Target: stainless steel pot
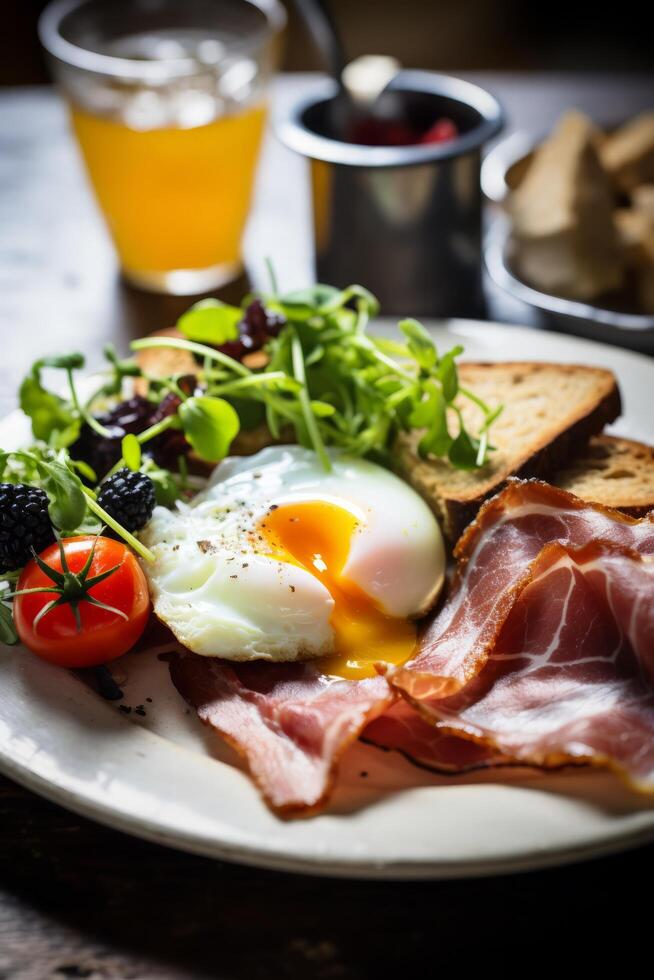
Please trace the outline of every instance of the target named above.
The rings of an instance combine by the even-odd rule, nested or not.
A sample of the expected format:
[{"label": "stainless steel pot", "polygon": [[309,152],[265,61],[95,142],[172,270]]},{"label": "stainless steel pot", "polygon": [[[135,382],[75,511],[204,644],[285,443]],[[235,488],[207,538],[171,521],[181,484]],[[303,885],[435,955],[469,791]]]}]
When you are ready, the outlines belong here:
[{"label": "stainless steel pot", "polygon": [[337,140],[333,128],[335,84],[327,79],[314,82],[278,123],[277,132],[283,143],[310,160],[317,275],[319,280],[341,286],[354,282],[362,283],[378,296],[385,313],[445,316],[478,314],[482,307],[481,274],[481,202],[480,179],[481,148],[503,127],[503,111],[494,97],[482,89],[462,80],[423,71],[402,71],[384,96],[401,102],[402,115],[425,128],[439,116],[449,117],[457,124],[460,135],[448,143],[406,146],[366,146]]}]

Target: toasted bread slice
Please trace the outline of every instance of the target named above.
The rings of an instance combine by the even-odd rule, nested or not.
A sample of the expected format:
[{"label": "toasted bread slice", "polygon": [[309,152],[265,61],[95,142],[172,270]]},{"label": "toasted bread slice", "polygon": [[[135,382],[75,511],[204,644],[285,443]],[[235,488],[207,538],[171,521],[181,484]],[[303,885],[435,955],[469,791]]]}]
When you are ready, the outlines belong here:
[{"label": "toasted bread slice", "polygon": [[553,476],[552,483],[591,502],[605,505],[635,517],[640,517],[654,509],[654,447],[635,441],[607,435],[601,435],[591,439],[586,449],[565,467]]},{"label": "toasted bread slice", "polygon": [[[419,433],[402,434],[396,443],[395,460],[396,468],[428,502],[441,522],[446,535],[453,543],[476,513],[482,502],[501,488],[509,476],[549,478],[585,447],[590,437],[598,433],[620,414],[621,404],[618,386],[612,372],[598,368],[563,364],[528,362],[464,363],[459,364],[460,384],[470,389],[491,405],[504,404],[504,411],[491,429],[491,442],[496,447],[487,463],[480,470],[466,471],[456,469],[446,460],[421,458],[418,453]],[[480,425],[481,413],[475,405],[460,398],[466,425],[474,430]]]}]

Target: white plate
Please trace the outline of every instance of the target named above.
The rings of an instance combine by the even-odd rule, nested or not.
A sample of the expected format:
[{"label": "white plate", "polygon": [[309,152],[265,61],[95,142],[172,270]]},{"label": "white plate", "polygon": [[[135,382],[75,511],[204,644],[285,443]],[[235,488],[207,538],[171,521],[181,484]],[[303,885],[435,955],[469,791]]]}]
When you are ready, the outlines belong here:
[{"label": "white plate", "polygon": [[[0,768],[6,775],[53,801],[116,828],[174,847],[215,857],[278,869],[324,874],[386,878],[459,877],[541,867],[617,850],[654,838],[654,803],[627,792],[614,777],[595,771],[568,771],[541,776],[525,770],[452,778],[437,777],[417,769],[394,754],[363,746],[354,747],[343,763],[333,804],[325,814],[309,820],[283,821],[270,814],[240,767],[187,709],[172,686],[164,663],[134,655],[124,658],[126,703],[146,705],[146,717],[121,714],[115,704],[105,703],[70,673],[53,668],[17,648],[0,650]],[[620,379],[626,410],[615,430],[643,440],[652,437],[649,409],[654,382],[654,361],[623,351],[572,338],[506,326],[455,321],[447,327],[432,325],[442,350],[460,339],[469,357],[488,359],[544,359],[611,366]],[[0,424],[0,445],[11,447],[26,436],[17,413]]]}]

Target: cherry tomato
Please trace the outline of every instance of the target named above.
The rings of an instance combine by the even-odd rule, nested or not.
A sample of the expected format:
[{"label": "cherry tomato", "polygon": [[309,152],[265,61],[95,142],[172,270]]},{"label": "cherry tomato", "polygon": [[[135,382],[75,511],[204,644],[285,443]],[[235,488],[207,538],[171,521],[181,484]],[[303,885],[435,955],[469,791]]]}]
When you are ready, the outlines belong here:
[{"label": "cherry tomato", "polygon": [[[56,593],[46,592],[17,596],[13,604],[14,621],[21,641],[38,656],[59,666],[74,668],[98,665],[119,657],[133,646],[143,632],[149,616],[150,602],[146,578],[134,554],[122,543],[106,537],[78,536],[63,539],[62,543],[68,568],[74,575],[81,572],[95,543],[93,559],[86,578],[90,579],[116,566],[116,570],[104,580],[90,587],[87,595],[119,612],[100,608],[81,598],[77,605],[80,622],[78,627],[73,609],[68,602],[45,613],[35,627],[34,620],[47,604],[58,597]],[[17,584],[17,590],[54,587],[54,584],[33,558],[24,568]],[[58,544],[54,543],[38,556],[55,571],[62,572],[62,563]]]}]

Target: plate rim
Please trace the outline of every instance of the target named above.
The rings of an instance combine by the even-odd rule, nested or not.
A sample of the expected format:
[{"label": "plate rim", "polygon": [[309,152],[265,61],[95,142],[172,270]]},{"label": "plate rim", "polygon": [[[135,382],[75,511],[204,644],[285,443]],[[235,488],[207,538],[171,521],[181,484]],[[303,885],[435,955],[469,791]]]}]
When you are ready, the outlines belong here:
[{"label": "plate rim", "polygon": [[367,859],[345,861],[327,857],[308,858],[287,852],[281,853],[243,845],[231,845],[197,835],[182,834],[168,835],[154,822],[147,818],[120,814],[116,809],[90,803],[82,796],[36,774],[25,767],[7,765],[6,756],[0,754],[0,773],[46,800],[111,830],[130,835],[147,842],[213,860],[244,865],[251,868],[290,874],[345,879],[388,881],[448,881],[526,873],[565,866],[612,855],[654,842],[654,818],[651,825],[615,835],[607,832],[590,843],[524,854],[511,858],[445,862],[421,859],[414,861],[386,859],[375,861]]},{"label": "plate rim", "polygon": [[[237,839],[229,840],[179,826],[173,828],[133,807],[119,806],[108,797],[101,800],[66,783],[66,772],[57,773],[58,778],[42,773],[32,759],[26,760],[8,752],[0,741],[0,772],[24,787],[53,802],[105,826],[166,846],[209,857],[277,871],[342,878],[389,880],[441,880],[507,874],[557,866],[610,854],[654,840],[654,812],[644,811],[636,826],[606,829],[591,834],[588,842],[539,850],[525,848],[514,855],[475,857],[463,860],[374,858],[369,855],[341,860],[327,851],[309,856],[289,849],[281,851]],[[596,355],[605,355],[609,364],[615,367],[617,361],[642,367],[650,361],[647,356],[586,339],[542,332],[531,328],[493,322],[458,319],[444,320],[425,318],[427,328],[466,333],[494,329],[508,338],[519,333],[532,340],[541,340],[547,348],[553,343],[564,348],[593,348]],[[135,728],[140,734],[169,748],[170,743],[155,732]],[[3,426],[20,413],[16,410],[0,421]],[[377,322],[384,327],[395,323],[389,317]],[[198,757],[200,761],[214,762],[210,758]],[[654,360],[649,365],[654,377]],[[194,754],[181,747],[190,757]]]}]

